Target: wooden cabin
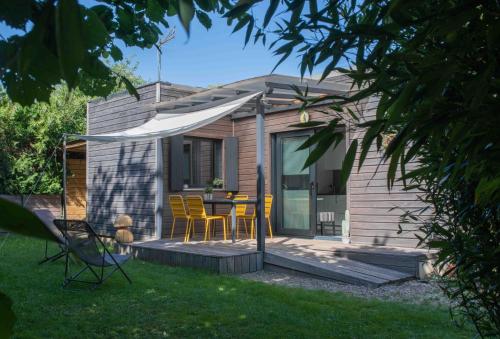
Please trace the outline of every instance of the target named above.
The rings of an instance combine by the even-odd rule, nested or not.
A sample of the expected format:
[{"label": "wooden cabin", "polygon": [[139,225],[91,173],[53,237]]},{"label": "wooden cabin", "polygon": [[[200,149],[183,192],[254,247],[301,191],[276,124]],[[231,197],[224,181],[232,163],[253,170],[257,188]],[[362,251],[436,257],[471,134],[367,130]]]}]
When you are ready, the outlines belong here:
[{"label": "wooden cabin", "polygon": [[[363,167],[358,171],[354,170],[346,187],[340,184],[340,170],[344,156],[351,141],[363,137],[363,131],[348,122],[341,127],[346,139],[335,148],[331,147],[317,163],[306,169],[301,169],[305,159],[311,150],[295,151],[315,130],[290,127],[300,121],[299,105],[293,99],[291,84],[301,83],[301,79],[287,76],[270,75],[242,81],[213,89],[206,89],[166,83],[159,84],[159,103],[156,96],[158,84],[149,84],[139,87],[140,101],[126,93],[119,93],[108,98],[89,102],[87,116],[89,134],[110,133],[138,126],[149,120],[158,113],[181,107],[189,107],[235,93],[241,93],[253,86],[273,88],[267,96],[269,104],[265,109],[265,164],[266,192],[274,195],[272,222],[274,234],[295,237],[338,240],[342,232],[341,223],[348,223],[350,227],[349,239],[352,244],[405,247],[414,248],[417,244],[415,233],[419,224],[403,225],[403,232],[398,232],[402,210],[413,210],[423,206],[415,193],[403,191],[400,184],[396,184],[392,191],[388,191],[386,184],[387,165],[380,164],[381,156],[374,150],[370,151]],[[150,141],[100,143],[87,141],[86,218],[102,232],[113,232],[112,223],[117,214],[126,213],[134,219],[133,233],[142,240],[170,236],[171,220],[168,198],[169,194],[202,195],[207,182],[217,178],[223,179],[223,187],[216,189],[216,196],[225,196],[228,191],[256,196],[256,120],[251,103],[228,116],[184,135]],[[313,88],[315,95],[334,94],[352,95],[351,83],[343,76],[332,76]],[[374,118],[377,100],[373,99],[348,106],[366,120]],[[326,106],[310,108],[307,113],[311,120],[331,120],[335,114],[325,114]],[[321,213],[331,213],[333,221],[321,222]],[[174,233],[181,237],[186,230],[179,224]],[[229,212],[221,208],[218,212]],[[305,79],[311,84],[317,82]]]}]

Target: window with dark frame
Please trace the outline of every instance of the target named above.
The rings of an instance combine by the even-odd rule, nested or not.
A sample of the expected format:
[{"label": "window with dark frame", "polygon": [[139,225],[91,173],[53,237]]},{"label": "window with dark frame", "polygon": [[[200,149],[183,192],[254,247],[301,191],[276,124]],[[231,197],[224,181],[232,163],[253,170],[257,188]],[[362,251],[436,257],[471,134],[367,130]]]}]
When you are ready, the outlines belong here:
[{"label": "window with dark frame", "polygon": [[183,176],[184,182],[184,187],[189,188],[204,188],[216,178],[222,178],[222,140],[214,139],[191,137],[184,137],[183,158],[183,168],[184,172]]}]

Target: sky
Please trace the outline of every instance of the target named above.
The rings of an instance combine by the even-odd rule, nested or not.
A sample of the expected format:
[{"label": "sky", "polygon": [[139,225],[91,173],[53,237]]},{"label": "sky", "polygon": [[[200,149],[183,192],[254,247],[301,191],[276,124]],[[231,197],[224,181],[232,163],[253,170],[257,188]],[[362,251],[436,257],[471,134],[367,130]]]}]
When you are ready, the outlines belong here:
[{"label": "sky", "polygon": [[[177,83],[195,86],[219,85],[247,78],[271,73],[279,58],[260,42],[253,44],[253,40],[244,48],[245,27],[232,35],[232,27],[227,26],[226,20],[212,15],[213,27],[208,31],[194,18],[191,27],[191,33],[189,39],[177,18],[168,18],[176,27],[176,38],[165,46],[162,61],[162,80]],[[155,81],[157,77],[156,72],[156,50],[144,50],[137,48],[126,48],[124,55],[131,60],[138,63],[137,73],[148,81]],[[299,68],[299,59],[292,55],[289,59],[278,67],[274,73],[289,75],[300,75]],[[257,8],[254,13],[263,18],[265,9]]]},{"label": "sky", "polygon": [[[189,38],[176,16],[168,18],[169,23],[176,26],[176,38],[164,46],[164,51],[162,59],[162,80],[185,85],[205,87],[211,85],[220,85],[252,77],[271,73],[279,58],[260,42],[254,45],[253,40],[244,48],[245,27],[232,35],[233,28],[228,26],[225,19],[212,15],[213,27],[207,31],[195,18],[191,25],[191,33]],[[145,50],[132,47],[125,47],[123,43],[117,43],[123,52],[124,56],[137,66],[136,73],[148,82],[156,81],[157,77],[156,49]],[[288,75],[300,76],[298,55],[292,55],[276,69],[274,73]],[[255,18],[263,18],[267,7],[267,2],[253,8]],[[6,38],[14,32],[0,22],[0,34]],[[84,5],[92,4],[93,0],[83,0]],[[321,69],[314,70],[315,74],[321,73]],[[268,43],[273,40],[268,37]]]}]

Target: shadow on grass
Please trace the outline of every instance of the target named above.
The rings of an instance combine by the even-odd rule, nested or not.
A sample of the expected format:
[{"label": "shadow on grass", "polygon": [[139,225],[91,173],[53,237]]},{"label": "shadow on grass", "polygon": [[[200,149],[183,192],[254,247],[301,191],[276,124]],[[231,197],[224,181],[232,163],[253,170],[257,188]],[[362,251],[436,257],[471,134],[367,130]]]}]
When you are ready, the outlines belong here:
[{"label": "shadow on grass", "polygon": [[200,270],[162,266],[136,260],[128,263],[124,267],[131,276],[134,282],[131,286],[117,274],[95,291],[66,291],[61,288],[64,266],[62,261],[39,266],[36,262],[42,254],[43,242],[11,235],[0,252],[0,289],[12,297],[18,320],[15,331],[17,337],[87,337],[108,338],[149,337],[298,337],[317,338],[334,337],[380,337],[403,338],[414,337],[437,338],[465,338],[474,335],[468,328],[458,328],[451,322],[447,310],[426,306],[407,305],[399,303],[365,300],[341,294],[281,287],[225,276],[216,275]]}]

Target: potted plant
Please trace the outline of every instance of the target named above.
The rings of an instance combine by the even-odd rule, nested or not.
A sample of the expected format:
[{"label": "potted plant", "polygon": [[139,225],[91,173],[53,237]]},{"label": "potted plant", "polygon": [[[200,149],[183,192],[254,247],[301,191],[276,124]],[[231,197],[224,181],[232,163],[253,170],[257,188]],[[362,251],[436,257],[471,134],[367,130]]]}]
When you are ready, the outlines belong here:
[{"label": "potted plant", "polygon": [[213,187],[216,188],[220,189],[223,188],[223,183],[224,183],[223,179],[219,178],[214,178],[212,184]]},{"label": "potted plant", "polygon": [[205,188],[204,193],[204,199],[207,200],[211,200],[213,197],[213,189],[212,185],[209,185]]}]

